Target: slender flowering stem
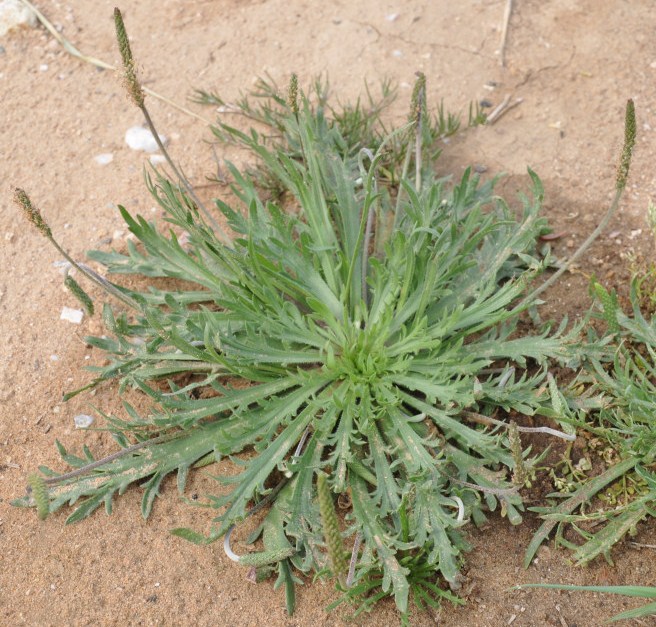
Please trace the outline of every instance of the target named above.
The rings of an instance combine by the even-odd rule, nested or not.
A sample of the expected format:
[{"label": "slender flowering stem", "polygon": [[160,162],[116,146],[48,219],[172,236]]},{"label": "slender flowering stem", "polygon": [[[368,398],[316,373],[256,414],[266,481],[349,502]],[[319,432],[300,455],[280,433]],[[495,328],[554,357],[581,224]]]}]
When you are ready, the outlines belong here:
[{"label": "slender flowering stem", "polygon": [[636,135],[636,121],[634,104],[632,100],[627,100],[625,116],[625,137],[616,179],[616,190],[614,198],[608,210],[597,227],[567,261],[547,280],[529,294],[512,310],[517,312],[532,304],[538,295],[556,282],[564,272],[572,266],[603,232],[618,208],[627,181]]},{"label": "slender flowering stem", "polygon": [[114,17],[117,40],[122,59],[124,71],[126,90],[132,101],[141,111],[158,147],[172,171],[196,205],[210,222],[216,233],[224,242],[228,241],[227,236],[218,223],[203,203],[198,197],[189,182],[172,160],[159,135],[153,122],[148,109],[145,104],[144,92],[136,75],[134,60],[120,9],[114,8]]},{"label": "slender flowering stem", "polygon": [[27,218],[51,243],[56,249],[71,265],[104,290],[111,294],[133,309],[140,309],[138,303],[133,299],[119,290],[112,284],[101,277],[84,264],[80,264],[73,259],[66,250],[61,247],[52,234],[50,227],[43,218],[38,208],[34,207],[27,193],[22,188],[15,188],[14,201],[23,211]]}]

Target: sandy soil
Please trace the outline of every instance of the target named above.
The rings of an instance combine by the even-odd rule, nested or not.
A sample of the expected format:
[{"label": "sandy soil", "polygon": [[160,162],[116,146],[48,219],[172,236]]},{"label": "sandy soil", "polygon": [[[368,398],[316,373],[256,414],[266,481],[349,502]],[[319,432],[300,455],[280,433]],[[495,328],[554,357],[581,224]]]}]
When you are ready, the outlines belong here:
[{"label": "sandy soil", "polygon": [[[151,216],[154,208],[141,179],[145,157],[124,145],[124,130],[143,121],[126,99],[115,77],[67,55],[42,28],[12,32],[0,41],[0,179],[0,321],[0,623],[4,625],[341,625],[348,619],[348,609],[327,614],[323,608],[336,596],[330,585],[308,583],[299,591],[297,614],[286,617],[283,596],[268,583],[250,585],[241,569],[227,562],[220,547],[198,548],[167,534],[172,526],[208,527],[209,513],[184,506],[169,483],[150,520],[140,519],[138,489],[119,500],[111,518],[100,512],[80,525],[65,527],[61,513],[40,524],[34,512],[12,508],[8,501],[24,493],[25,476],[41,463],[61,468],[54,443],[57,438],[76,450],[84,443],[101,452],[112,450],[111,440],[100,433],[74,431],[72,417],[95,406],[106,412],[122,412],[114,386],[61,403],[62,393],[89,380],[81,367],[99,357],[85,345],[82,336],[102,330],[97,316],[77,326],[58,319],[62,307],[76,304],[63,288],[55,251],[26,224],[10,201],[13,185],[23,186],[42,209],[63,245],[77,257],[111,239],[121,247],[126,233],[114,203]],[[126,20],[147,86],[182,103],[194,87],[218,90],[230,100],[266,72],[284,85],[293,70],[306,80],[325,71],[341,100],[356,98],[364,84],[390,77],[400,85],[400,112],[405,106],[416,69],[427,73],[430,101],[466,113],[469,101],[487,99],[496,105],[507,95],[524,100],[495,124],[465,132],[446,146],[440,168],[457,176],[469,163],[487,167],[487,176],[507,172],[506,194],[527,186],[526,165],[540,174],[546,187],[545,211],[557,232],[566,232],[554,245],[557,255],[571,251],[600,220],[612,193],[626,98],[634,98],[639,118],[639,136],[629,187],[619,216],[580,266],[618,287],[627,281],[626,255],[632,248],[651,255],[652,241],[644,220],[648,199],[655,196],[656,60],[652,0],[522,0],[514,3],[504,69],[498,55],[504,0],[315,2],[308,0],[146,0],[124,4]],[[513,584],[535,581],[656,585],[655,552],[626,543],[614,549],[615,567],[599,563],[582,570],[568,566],[566,553],[545,546],[528,572],[520,567],[524,548],[539,522],[529,514],[521,528],[510,528],[505,520],[493,520],[486,529],[470,532],[474,549],[466,565],[468,604],[414,617],[417,625],[525,626],[538,625],[598,626],[612,613],[640,604],[635,600],[545,591],[509,592]],[[117,64],[111,16],[114,2],[97,0],[38,3],[63,34],[87,53]],[[173,153],[193,181],[202,184],[215,169],[204,123],[152,99],[151,110]],[[576,318],[588,305],[585,275],[571,274],[553,295],[550,311]],[[364,625],[386,625],[398,622],[391,602],[357,621]],[[642,527],[636,541],[656,544],[654,521]],[[212,482],[198,474],[189,490],[201,493],[212,488]],[[94,161],[95,155],[112,152],[114,161],[103,167]]]}]

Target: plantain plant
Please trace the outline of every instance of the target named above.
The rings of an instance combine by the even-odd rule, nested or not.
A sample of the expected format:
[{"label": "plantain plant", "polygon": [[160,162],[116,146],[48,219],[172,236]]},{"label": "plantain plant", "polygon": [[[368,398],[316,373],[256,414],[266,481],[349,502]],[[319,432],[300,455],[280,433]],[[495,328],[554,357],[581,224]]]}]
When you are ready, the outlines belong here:
[{"label": "plantain plant", "polygon": [[[602,468],[601,472],[577,481],[569,494],[551,495],[560,501],[534,508],[545,520],[528,547],[525,559],[527,567],[540,545],[553,529],[557,529],[556,542],[572,549],[577,564],[585,564],[602,555],[611,563],[611,549],[628,534],[635,534],[638,523],[656,514],[656,400],[656,316],[643,314],[640,307],[643,300],[641,284],[652,275],[651,269],[642,277],[637,275],[633,278],[630,296],[631,316],[627,315],[619,304],[617,295],[593,280],[592,288],[598,300],[599,318],[606,324],[606,339],[614,339],[612,361],[591,357],[574,386],[586,386],[582,405],[587,407],[578,411],[569,411],[570,424],[587,437],[589,458],[595,459]],[[575,544],[563,533],[570,528],[582,541]]]},{"label": "plantain plant", "polygon": [[[538,252],[536,241],[549,228],[539,212],[543,192],[538,176],[529,171],[533,189],[517,216],[493,190],[495,181],[483,183],[468,170],[455,185],[435,176],[435,146],[427,145],[425,79],[418,77],[409,124],[385,134],[372,147],[362,143],[362,126],[340,124],[332,109],[312,102],[292,79],[287,97],[276,96],[276,122],[283,140],[264,142],[259,132],[220,127],[250,152],[283,192],[271,198],[258,187],[259,177],[228,164],[235,202],[217,199],[212,210],[204,206],[167,154],[174,180],[156,172],[146,175],[148,188],[166,215],[167,231],[120,206],[121,215],[136,239],[126,253],[93,251],[88,255],[111,273],[179,279],[178,289],[127,289],[68,257],[25,192],[17,189],[16,201],[36,227],[57,246],[82,275],[104,288],[114,300],[103,305],[102,316],[110,335],[87,340],[110,357],[87,388],[113,379],[143,391],[155,404],[152,413],[143,417],[125,402],[126,417],[104,416],[120,449],[98,461],[86,446],[81,457],[57,445],[71,472],[60,473],[45,467],[30,477],[31,492],[15,504],[36,507],[41,518],[67,504],[75,507],[67,522],[80,521],[102,505],[111,513],[113,498],[135,483],[143,486],[142,515],[148,517],[165,477],[175,472],[181,493],[190,470],[226,459],[240,472],[216,477],[218,494],[207,497],[217,514],[208,533],[187,529],[173,529],[175,535],[200,544],[223,539],[227,555],[259,576],[276,571],[292,612],[296,573],[333,572],[346,595],[393,596],[400,612],[406,617],[410,592],[419,605],[454,597],[437,586],[438,576],[455,583],[466,543],[461,530],[470,521],[481,523],[489,511],[499,509],[513,525],[521,522],[523,468],[529,453],[522,446],[512,414],[563,418],[566,402],[548,372],[549,364],[577,365],[582,355],[578,329],[518,327],[522,312],[538,303],[527,287],[551,262]],[[238,557],[229,546],[232,528],[258,511],[263,550]],[[115,15],[128,90],[152,127],[119,11]],[[345,515],[331,513],[330,500],[339,498]],[[404,153],[403,161],[390,161],[390,148]],[[549,427],[533,427],[561,436]]]}]

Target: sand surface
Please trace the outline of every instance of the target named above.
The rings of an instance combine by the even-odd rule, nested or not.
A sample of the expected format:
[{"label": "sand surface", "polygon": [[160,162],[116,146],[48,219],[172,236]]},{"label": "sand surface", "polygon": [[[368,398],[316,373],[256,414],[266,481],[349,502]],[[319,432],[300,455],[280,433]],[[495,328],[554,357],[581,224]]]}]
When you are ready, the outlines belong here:
[{"label": "sand surface", "polygon": [[[124,144],[125,130],[144,121],[124,95],[117,77],[68,55],[42,27],[12,31],[0,42],[0,625],[142,625],[343,625],[349,617],[348,607],[328,614],[324,609],[337,595],[329,584],[307,582],[298,592],[296,615],[286,616],[283,595],[269,583],[247,583],[244,571],[226,560],[220,546],[196,547],[167,533],[174,525],[208,530],[211,513],[182,504],[173,484],[167,482],[151,518],[144,522],[139,513],[140,492],[134,488],[116,502],[112,517],[100,512],[80,525],[64,526],[65,511],[39,523],[34,511],[12,508],[8,501],[24,493],[26,475],[42,464],[63,469],[54,444],[57,439],[78,452],[84,443],[100,454],[114,449],[106,434],[75,431],[72,418],[79,413],[123,412],[115,385],[61,403],[62,394],[90,380],[83,366],[103,357],[84,344],[84,335],[103,332],[98,315],[77,325],[59,319],[63,306],[77,307],[62,283],[57,253],[26,223],[11,201],[13,186],[23,186],[41,208],[62,244],[78,259],[90,248],[124,246],[127,233],[115,205],[155,218],[158,214],[142,180],[146,156]],[[588,307],[587,276],[594,271],[610,287],[626,286],[628,252],[652,256],[652,237],[644,220],[649,199],[656,196],[656,42],[653,31],[653,0],[517,0],[510,22],[504,68],[498,55],[505,0],[424,1],[198,0],[143,0],[122,6],[145,86],[213,120],[216,112],[187,102],[194,87],[215,90],[231,101],[266,73],[283,85],[295,71],[306,85],[317,74],[327,75],[338,98],[346,102],[388,77],[399,85],[398,117],[405,112],[416,70],[428,75],[428,101],[465,114],[470,101],[488,100],[496,107],[506,96],[523,101],[494,124],[466,131],[445,145],[439,168],[458,177],[467,165],[483,166],[490,177],[505,171],[504,195],[528,188],[527,165],[542,177],[546,194],[544,210],[560,239],[553,244],[557,255],[573,250],[599,221],[612,194],[626,98],[635,99],[639,133],[630,181],[620,213],[580,266],[581,273],[569,274],[551,296],[550,313],[575,318]],[[539,521],[530,514],[518,529],[499,518],[469,536],[474,547],[465,566],[467,606],[414,616],[414,625],[525,626],[550,625],[596,627],[613,613],[641,603],[637,600],[544,591],[508,591],[513,584],[535,581],[656,585],[656,553],[625,542],[613,550],[614,568],[599,562],[584,570],[569,566],[566,552],[543,546],[536,564],[524,572],[521,556]],[[118,65],[112,19],[113,1],[73,0],[38,4],[62,34],[86,53]],[[216,170],[207,124],[151,97],[150,106],[157,124],[189,178],[201,187]],[[391,601],[355,622],[364,625],[394,625],[398,620]],[[213,490],[214,483],[199,473],[190,484],[190,494]],[[656,528],[651,520],[633,540],[656,545]],[[110,152],[114,159],[104,166],[95,157]],[[132,400],[145,410],[145,401],[134,394]],[[208,197],[222,190],[203,187]]]}]

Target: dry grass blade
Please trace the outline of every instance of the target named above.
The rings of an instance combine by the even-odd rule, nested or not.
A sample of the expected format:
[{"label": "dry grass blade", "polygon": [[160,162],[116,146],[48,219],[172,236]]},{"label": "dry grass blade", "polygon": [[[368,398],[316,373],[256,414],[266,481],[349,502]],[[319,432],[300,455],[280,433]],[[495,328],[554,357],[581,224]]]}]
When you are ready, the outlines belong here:
[{"label": "dry grass blade", "polygon": [[[38,8],[28,0],[19,0],[33,12],[39,21],[61,46],[69,54],[85,62],[100,68],[116,72],[121,70],[115,66],[95,57],[82,53],[72,42],[62,35]],[[146,87],[142,87],[145,93],[163,102],[176,109],[209,125],[211,121],[186,107]]]}]

